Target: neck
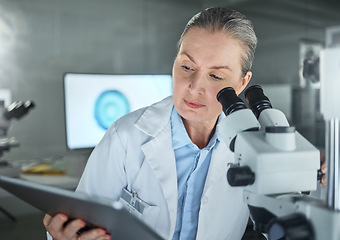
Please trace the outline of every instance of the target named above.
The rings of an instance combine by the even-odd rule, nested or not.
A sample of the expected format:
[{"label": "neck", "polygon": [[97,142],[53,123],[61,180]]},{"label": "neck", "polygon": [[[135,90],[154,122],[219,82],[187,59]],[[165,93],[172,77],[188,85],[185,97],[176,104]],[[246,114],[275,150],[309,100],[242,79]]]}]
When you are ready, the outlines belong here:
[{"label": "neck", "polygon": [[202,123],[193,122],[183,119],[183,123],[188,134],[193,143],[199,147],[201,149],[202,149],[207,146],[211,138],[215,132],[216,127],[217,119],[214,121]]}]

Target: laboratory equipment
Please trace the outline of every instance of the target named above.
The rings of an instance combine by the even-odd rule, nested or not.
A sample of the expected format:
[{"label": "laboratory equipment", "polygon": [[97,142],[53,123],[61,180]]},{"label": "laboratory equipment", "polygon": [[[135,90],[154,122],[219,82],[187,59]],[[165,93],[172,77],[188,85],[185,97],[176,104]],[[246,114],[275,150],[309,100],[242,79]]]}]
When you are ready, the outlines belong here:
[{"label": "laboratory equipment", "polygon": [[[282,112],[272,107],[269,99],[265,96],[261,87],[256,84],[245,91],[246,98],[250,109],[246,108],[242,100],[236,96],[235,91],[231,88],[222,89],[216,96],[222,105],[226,117],[221,123],[221,134],[230,149],[234,151],[235,163],[228,169],[227,178],[231,186],[244,188],[244,201],[249,207],[255,230],[265,233],[270,240],[284,239],[297,240],[305,239],[312,240],[326,239],[331,240],[340,239],[340,229],[336,226],[340,221],[340,212],[335,208],[328,205],[322,200],[311,197],[303,193],[317,189],[317,180],[321,178],[320,165],[320,152],[290,125]],[[334,187],[338,184],[339,179],[335,173]],[[339,200],[337,196],[331,199]]]},{"label": "laboratory equipment", "polygon": [[[7,134],[10,127],[10,123],[12,119],[19,119],[28,113],[28,111],[34,107],[34,103],[31,101],[22,102],[24,101],[18,101],[14,102],[7,107],[5,105],[3,101],[0,104],[0,157],[2,157],[4,152],[9,150],[13,147],[19,146],[19,141],[14,137],[8,137]],[[21,170],[20,166],[16,166],[13,164],[5,160],[0,160],[0,175],[4,175],[12,177],[16,177],[20,175]]]},{"label": "laboratory equipment", "polygon": [[[34,103],[30,101],[23,102],[21,101],[14,102],[7,107],[5,107],[4,101],[0,101],[0,157],[2,157],[4,152],[10,150],[10,148],[19,146],[19,141],[14,137],[8,137],[7,133],[10,127],[10,121],[13,119],[19,119],[26,115],[30,109],[34,107]],[[19,177],[21,170],[21,165],[16,165],[12,163],[2,159],[0,159],[0,175],[11,177]],[[0,206],[0,211],[13,221],[17,221],[15,217],[5,209]]]}]

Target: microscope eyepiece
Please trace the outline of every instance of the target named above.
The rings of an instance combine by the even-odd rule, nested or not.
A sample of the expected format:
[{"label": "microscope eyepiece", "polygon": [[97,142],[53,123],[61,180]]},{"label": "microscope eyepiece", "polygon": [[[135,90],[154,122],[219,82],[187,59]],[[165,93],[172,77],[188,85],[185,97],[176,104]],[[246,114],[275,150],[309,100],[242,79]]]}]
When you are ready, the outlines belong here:
[{"label": "microscope eyepiece", "polygon": [[254,85],[246,89],[245,93],[244,93],[249,105],[249,107],[253,112],[258,119],[260,114],[263,110],[270,108],[272,108],[272,106],[269,99],[264,95],[262,87],[259,85]]},{"label": "microscope eyepiece", "polygon": [[246,106],[242,100],[236,95],[235,90],[231,87],[226,87],[219,91],[217,95],[217,100],[221,103],[223,110],[223,111],[225,114],[227,116],[233,112],[234,112],[241,109],[246,109]]}]

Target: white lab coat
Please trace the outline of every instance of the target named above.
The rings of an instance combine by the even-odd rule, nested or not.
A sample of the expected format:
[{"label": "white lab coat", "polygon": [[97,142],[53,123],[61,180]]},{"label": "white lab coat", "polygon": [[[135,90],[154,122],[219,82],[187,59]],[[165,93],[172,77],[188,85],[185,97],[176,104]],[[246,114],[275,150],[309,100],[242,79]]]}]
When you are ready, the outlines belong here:
[{"label": "white lab coat", "polygon": [[[151,206],[143,215],[143,220],[152,228],[166,239],[171,239],[175,230],[177,207],[177,180],[175,159],[172,144],[170,116],[173,105],[172,97],[168,97],[160,102],[127,115],[116,121],[109,129],[92,153],[85,169],[77,190],[88,193],[93,196],[104,197],[114,200],[119,200],[122,189],[126,187],[130,191],[137,192],[139,197]],[[231,187],[228,183],[226,177],[229,162],[233,162],[234,158],[233,154],[222,140],[217,148],[213,150],[211,161],[202,196],[198,223],[197,240],[237,240],[242,238],[249,216],[247,205],[243,203],[243,193],[241,189]]]}]

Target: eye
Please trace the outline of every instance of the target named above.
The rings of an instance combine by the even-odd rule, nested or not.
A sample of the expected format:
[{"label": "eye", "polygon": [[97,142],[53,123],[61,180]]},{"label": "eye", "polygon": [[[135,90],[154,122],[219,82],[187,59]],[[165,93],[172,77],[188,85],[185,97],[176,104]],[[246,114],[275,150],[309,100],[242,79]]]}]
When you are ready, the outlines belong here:
[{"label": "eye", "polygon": [[223,78],[218,76],[214,74],[210,74],[210,78],[211,77],[216,80],[223,80]]},{"label": "eye", "polygon": [[185,65],[182,65],[181,68],[185,71],[190,71],[194,69],[190,67]]}]

